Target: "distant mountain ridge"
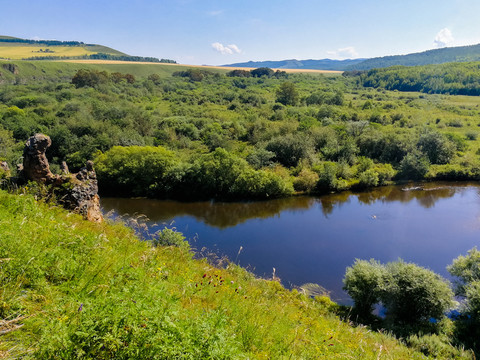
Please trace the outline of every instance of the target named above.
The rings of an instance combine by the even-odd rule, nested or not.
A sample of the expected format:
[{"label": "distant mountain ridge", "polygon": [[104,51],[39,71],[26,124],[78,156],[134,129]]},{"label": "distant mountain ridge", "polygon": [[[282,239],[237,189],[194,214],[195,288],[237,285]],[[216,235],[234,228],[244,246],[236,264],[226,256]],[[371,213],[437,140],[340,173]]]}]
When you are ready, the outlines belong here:
[{"label": "distant mountain ridge", "polygon": [[327,59],[315,60],[311,59],[305,60],[288,59],[290,60],[272,61],[252,61],[227,65],[221,65],[225,67],[240,67],[253,68],[266,67],[278,69],[303,69],[326,70],[335,70],[342,71],[347,69],[348,67],[353,66],[365,60],[366,59],[357,59],[337,60]]},{"label": "distant mountain ridge", "polygon": [[400,65],[407,66],[429,65],[453,62],[461,62],[480,61],[480,44],[467,46],[451,47],[429,50],[422,52],[403,55],[399,55],[371,58],[339,60],[326,59],[316,60],[311,59],[307,60],[295,60],[297,59],[274,61],[253,61],[224,65],[226,67],[244,67],[251,68],[266,67],[282,69],[306,69],[347,71],[348,70],[369,70],[375,68],[383,68]]},{"label": "distant mountain ridge", "polygon": [[453,62],[463,62],[480,61],[480,44],[465,46],[451,47],[429,50],[423,52],[413,53],[405,55],[398,55],[372,58],[353,65],[345,70],[369,70],[375,68],[382,68],[399,65],[406,66],[431,65]]}]

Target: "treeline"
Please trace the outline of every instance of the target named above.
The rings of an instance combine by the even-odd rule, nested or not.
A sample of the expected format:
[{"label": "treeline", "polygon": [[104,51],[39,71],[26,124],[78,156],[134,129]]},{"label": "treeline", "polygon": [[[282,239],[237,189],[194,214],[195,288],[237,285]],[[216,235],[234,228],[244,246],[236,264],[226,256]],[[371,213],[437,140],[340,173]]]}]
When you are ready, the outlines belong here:
[{"label": "treeline", "polygon": [[165,63],[169,63],[176,64],[176,60],[164,59],[160,59],[152,57],[131,56],[127,55],[115,55],[103,53],[99,53],[95,54],[86,55],[78,56],[37,56],[25,58],[22,60],[57,60],[61,59],[65,60],[78,59],[101,60],[126,61],[139,62]]},{"label": "treeline", "polygon": [[408,91],[421,92],[435,94],[468,95],[476,96],[480,95],[480,63],[476,62],[469,63],[451,63],[440,65],[435,65],[411,67],[398,66],[382,69],[374,69],[367,72],[363,72],[353,71],[344,73],[344,76],[349,76],[358,77],[359,84],[366,87],[381,88],[389,90]]},{"label": "treeline", "polygon": [[[288,74],[284,71],[279,70],[275,71],[270,68],[265,67],[249,70],[236,69],[226,73],[226,77],[243,78],[248,78],[252,77],[259,78],[263,77],[268,78],[278,78],[276,79],[284,78],[284,79],[288,78]],[[203,69],[192,68],[182,71],[178,71],[171,74],[174,76],[188,78],[192,81],[202,81],[204,78],[213,76],[218,78],[221,77],[220,73],[207,70]],[[242,84],[237,81],[236,84]]]},{"label": "treeline", "polygon": [[268,67],[261,67],[250,70],[250,71],[246,70],[236,69],[229,72],[226,75],[230,77],[256,77],[258,78],[263,76],[269,78],[275,77],[276,78],[287,78],[288,74],[284,71],[278,70],[274,71],[274,70]]},{"label": "treeline", "polygon": [[0,42],[9,43],[16,43],[33,44],[44,45],[53,46],[57,45],[62,46],[79,46],[83,45],[90,46],[94,46],[94,44],[85,44],[84,42],[74,41],[70,41],[48,40],[33,40],[29,39],[11,38],[0,38]]}]

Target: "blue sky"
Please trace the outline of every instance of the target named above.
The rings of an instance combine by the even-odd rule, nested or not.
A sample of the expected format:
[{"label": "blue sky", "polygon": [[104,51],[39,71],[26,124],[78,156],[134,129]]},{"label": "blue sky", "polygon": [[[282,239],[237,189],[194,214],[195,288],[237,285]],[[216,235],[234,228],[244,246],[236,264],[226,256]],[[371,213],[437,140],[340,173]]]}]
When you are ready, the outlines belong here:
[{"label": "blue sky", "polygon": [[334,1],[314,0],[129,0],[0,0],[0,34],[28,38],[68,40],[75,40],[106,45],[132,55],[149,56],[174,59],[185,64],[224,64],[252,60],[309,59],[371,57],[416,52],[443,46],[466,45],[480,43],[480,1],[476,0],[338,0]]}]

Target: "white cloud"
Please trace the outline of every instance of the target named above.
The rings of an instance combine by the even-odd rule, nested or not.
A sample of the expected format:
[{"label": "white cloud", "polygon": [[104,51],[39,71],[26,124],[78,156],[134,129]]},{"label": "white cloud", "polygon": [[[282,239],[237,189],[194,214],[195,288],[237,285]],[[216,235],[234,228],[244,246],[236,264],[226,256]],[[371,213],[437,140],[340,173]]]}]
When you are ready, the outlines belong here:
[{"label": "white cloud", "polygon": [[444,28],[438,32],[434,40],[434,42],[437,48],[439,48],[444,47],[450,44],[454,41],[454,38],[451,32],[448,28]]},{"label": "white cloud", "polygon": [[341,48],[334,51],[327,51],[327,55],[328,54],[333,57],[338,58],[356,58],[358,57],[358,53],[356,51],[354,47],[350,46],[350,47]]},{"label": "white cloud", "polygon": [[211,44],[212,48],[224,55],[232,55],[236,53],[241,53],[241,51],[238,47],[238,46],[234,44],[228,45],[224,45],[218,42],[216,42]]},{"label": "white cloud", "polygon": [[208,15],[213,17],[216,16],[222,15],[224,12],[224,10],[214,10],[212,11],[208,11],[207,13]]}]

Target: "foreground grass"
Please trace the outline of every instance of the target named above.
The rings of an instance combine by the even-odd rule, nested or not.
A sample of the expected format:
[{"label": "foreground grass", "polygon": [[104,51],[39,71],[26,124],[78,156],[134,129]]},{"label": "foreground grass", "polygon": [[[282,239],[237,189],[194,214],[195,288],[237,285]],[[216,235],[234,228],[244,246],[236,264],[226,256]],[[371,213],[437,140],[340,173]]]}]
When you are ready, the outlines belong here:
[{"label": "foreground grass", "polygon": [[141,242],[124,225],[92,224],[62,210],[37,203],[30,196],[14,196],[0,191],[0,358],[72,359],[77,358],[106,359],[223,359],[232,358],[259,359],[308,358],[351,359],[407,359],[425,357],[405,347],[389,336],[353,327],[337,318],[331,311],[336,306],[326,298],[313,300],[295,291],[287,291],[277,282],[258,279],[240,267],[230,265],[223,269],[214,268],[205,261],[194,260],[188,246],[155,248],[146,242]]}]

